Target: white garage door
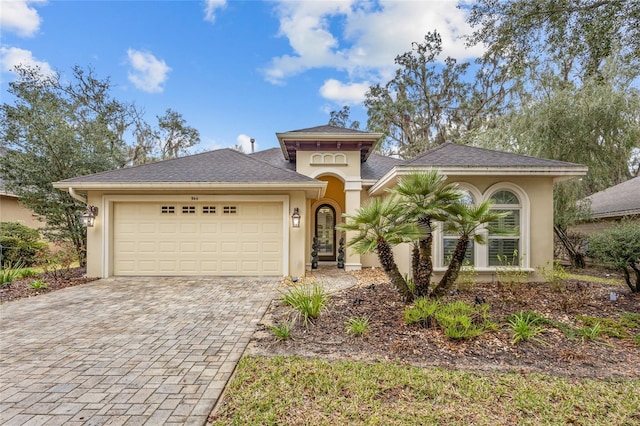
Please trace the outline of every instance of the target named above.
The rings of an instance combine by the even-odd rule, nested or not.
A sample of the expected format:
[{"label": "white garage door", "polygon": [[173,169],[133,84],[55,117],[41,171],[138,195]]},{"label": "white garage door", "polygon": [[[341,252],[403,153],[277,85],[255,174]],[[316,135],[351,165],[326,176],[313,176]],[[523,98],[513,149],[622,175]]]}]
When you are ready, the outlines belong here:
[{"label": "white garage door", "polygon": [[114,203],[113,263],[115,275],[282,275],[282,245],[283,234],[282,203],[221,202],[201,203]]}]

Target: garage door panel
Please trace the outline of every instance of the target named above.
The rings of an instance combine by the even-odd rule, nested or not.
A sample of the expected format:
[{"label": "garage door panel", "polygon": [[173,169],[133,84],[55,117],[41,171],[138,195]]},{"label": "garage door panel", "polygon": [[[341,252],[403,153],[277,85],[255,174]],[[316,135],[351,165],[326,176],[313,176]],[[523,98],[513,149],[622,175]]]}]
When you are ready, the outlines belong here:
[{"label": "garage door panel", "polygon": [[282,231],[283,211],[281,203],[178,203],[174,202],[152,203],[114,203],[114,225],[113,262],[115,275],[282,275]]}]

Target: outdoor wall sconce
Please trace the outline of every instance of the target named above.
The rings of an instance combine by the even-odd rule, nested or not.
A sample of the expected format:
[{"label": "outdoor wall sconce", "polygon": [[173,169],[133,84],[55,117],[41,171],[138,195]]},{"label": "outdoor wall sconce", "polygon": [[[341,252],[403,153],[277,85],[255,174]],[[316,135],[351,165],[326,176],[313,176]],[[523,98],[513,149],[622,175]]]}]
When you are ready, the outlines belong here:
[{"label": "outdoor wall sconce", "polygon": [[95,218],[98,214],[98,207],[89,205],[87,205],[87,207],[86,211],[82,214],[81,218],[82,224],[85,227],[92,227],[94,226]]},{"label": "outdoor wall sconce", "polygon": [[295,228],[299,228],[300,226],[300,220],[301,216],[299,212],[299,208],[295,207],[292,216],[292,227]]}]

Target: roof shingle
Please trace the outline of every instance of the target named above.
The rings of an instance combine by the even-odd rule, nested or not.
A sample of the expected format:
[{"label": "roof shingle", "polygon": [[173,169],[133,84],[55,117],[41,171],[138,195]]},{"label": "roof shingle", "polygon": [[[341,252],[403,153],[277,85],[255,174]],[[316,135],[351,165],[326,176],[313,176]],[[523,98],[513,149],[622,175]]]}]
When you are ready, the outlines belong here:
[{"label": "roof shingle", "polygon": [[581,165],[562,161],[545,159],[518,154],[452,143],[449,142],[432,149],[404,162],[403,165],[412,166],[466,167],[581,167]]},{"label": "roof shingle", "polygon": [[593,218],[615,217],[633,215],[640,215],[640,176],[628,180],[585,198],[590,201],[591,212]]},{"label": "roof shingle", "polygon": [[272,182],[276,183],[312,182],[316,180],[289,169],[275,166],[252,156],[227,148],[184,157],[127,168],[120,169],[68,179],[61,182],[93,182],[116,183],[147,182],[218,182],[241,183],[259,182],[266,183]]}]

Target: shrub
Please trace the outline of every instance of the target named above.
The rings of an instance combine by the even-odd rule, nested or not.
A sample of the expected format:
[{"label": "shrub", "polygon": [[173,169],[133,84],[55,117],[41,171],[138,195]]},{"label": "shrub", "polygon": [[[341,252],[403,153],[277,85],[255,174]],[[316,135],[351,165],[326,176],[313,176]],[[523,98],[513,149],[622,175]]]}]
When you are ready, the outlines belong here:
[{"label": "shrub", "polygon": [[[629,288],[634,292],[640,292],[640,223],[626,222],[613,227],[591,235],[588,240],[588,254],[592,257],[619,270],[624,274],[625,280]],[[634,281],[630,278],[634,276]]]},{"label": "shrub", "polygon": [[18,268],[13,268],[9,266],[4,267],[0,266],[0,288],[10,287],[14,280],[19,277],[19,273],[20,269]]},{"label": "shrub", "polygon": [[368,329],[369,323],[369,318],[365,316],[363,317],[354,317],[350,318],[346,321],[347,329],[347,333],[352,335],[356,337],[359,337],[364,335]]},{"label": "shrub", "polygon": [[268,327],[275,335],[278,339],[283,340],[288,340],[291,336],[292,331],[295,324],[295,319],[290,320],[292,321],[283,322],[273,326]]},{"label": "shrub", "polygon": [[545,279],[552,290],[557,291],[562,291],[566,290],[566,281],[569,277],[569,275],[560,264],[558,261],[555,261],[552,266],[549,266],[549,263],[544,267],[539,268],[539,272]]},{"label": "shrub", "polygon": [[481,334],[486,330],[495,328],[495,325],[489,319],[488,313],[489,305],[485,304],[479,305],[471,305],[463,301],[454,301],[447,304],[443,304],[438,301],[427,298],[416,299],[413,306],[405,308],[405,321],[409,324],[418,323],[426,327],[430,327],[436,324],[442,329],[446,336],[452,339],[469,339],[477,336]]},{"label": "shrub", "polygon": [[48,285],[42,280],[35,280],[30,283],[30,287],[33,289],[37,290],[42,289],[47,289]]},{"label": "shrub", "polygon": [[328,298],[322,287],[316,284],[309,286],[296,286],[289,289],[283,296],[283,301],[299,312],[303,319],[305,326],[308,326],[309,321],[317,318],[322,311],[326,308],[326,303]]},{"label": "shrub", "polygon": [[471,264],[469,260],[465,260],[464,264],[461,268],[457,280],[456,279],[457,288],[462,291],[467,292],[471,291],[477,284],[476,279],[478,274],[475,269],[475,265]]},{"label": "shrub", "polygon": [[32,269],[26,268],[22,268],[24,269],[20,269],[18,273],[20,279],[21,278],[29,278],[34,277],[38,275],[38,273]]},{"label": "shrub", "polygon": [[546,320],[535,312],[528,311],[526,312],[518,312],[506,318],[507,322],[513,333],[512,344],[516,344],[521,341],[533,340],[542,343],[543,341],[535,336],[537,336],[547,330],[539,324],[546,323]]},{"label": "shrub", "polygon": [[440,306],[440,301],[432,299],[428,297],[422,297],[414,301],[413,306],[407,307],[405,310],[405,321],[408,325],[417,323],[428,329],[432,325],[432,320],[436,312]]},{"label": "shrub", "polygon": [[47,246],[46,243],[39,241],[40,235],[38,231],[30,228],[17,222],[0,222],[0,244],[2,247],[2,256],[0,260],[3,264],[10,264],[15,265],[20,263],[25,266],[30,266],[36,263],[38,251]]}]

